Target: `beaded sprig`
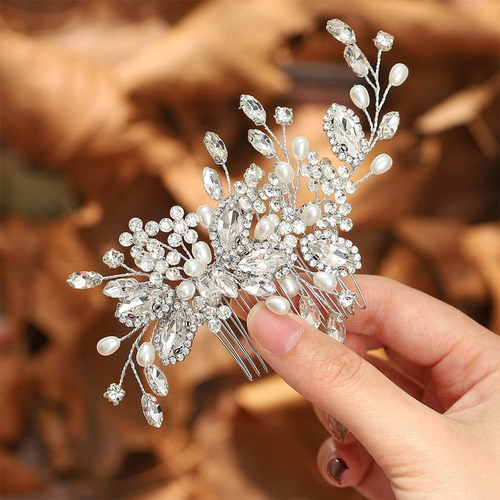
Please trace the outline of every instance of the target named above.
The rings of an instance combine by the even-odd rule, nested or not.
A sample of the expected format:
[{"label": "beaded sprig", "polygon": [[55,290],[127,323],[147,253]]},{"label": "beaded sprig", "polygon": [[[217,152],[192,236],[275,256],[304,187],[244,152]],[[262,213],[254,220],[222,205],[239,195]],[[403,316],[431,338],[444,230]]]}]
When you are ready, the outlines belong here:
[{"label": "beaded sprig", "polygon": [[[366,308],[366,302],[354,276],[361,267],[361,254],[353,243],[339,234],[352,230],[351,207],[347,200],[366,179],[389,171],[393,162],[389,155],[381,153],[371,163],[369,172],[357,180],[353,179],[362,162],[378,141],[392,139],[399,126],[399,112],[380,113],[390,88],[405,83],[409,69],[402,63],[392,66],[387,87],[382,91],[379,79],[382,53],[392,48],[394,37],[382,31],[377,32],[374,43],[378,50],[376,65],[372,66],[357,44],[354,31],[342,21],[334,19],[327,22],[327,31],[345,46],[344,58],[355,74],[366,82],[374,96],[374,113],[369,114],[370,95],[366,86],[354,85],[350,92],[351,101],[365,114],[371,132],[367,139],[355,111],[333,103],[324,116],[324,128],[338,164],[310,149],[308,141],[304,136],[294,137],[289,151],[286,131],[293,122],[293,110],[287,107],[277,107],[273,117],[281,129],[281,139],[268,127],[266,111],[259,101],[250,95],[241,95],[240,108],[257,127],[248,131],[248,142],[265,158],[274,160],[273,171],[266,176],[264,170],[253,163],[246,169],[243,180],[232,183],[227,164],[228,152],[222,139],[213,132],[206,132],[204,142],[209,154],[225,174],[226,188],[216,168],[206,167],[202,172],[202,183],[209,197],[218,204],[215,209],[208,205],[201,205],[195,213],[186,213],[181,206],[172,206],[169,216],[157,222],[131,218],[128,231],[119,236],[120,246],[129,248],[135,268],[127,266],[123,252],[111,248],[103,257],[103,261],[111,270],[120,268],[124,271],[107,277],[93,271],[74,272],[66,281],[75,289],[95,288],[105,282],[102,294],[118,300],[115,317],[131,330],[123,336],[108,336],[98,341],[97,350],[102,356],[112,355],[126,340],[134,339],[118,383],[112,383],[103,396],[116,406],[126,396],[122,386],[128,368],[132,370],[142,392],[142,409],[147,422],[154,427],[161,427],[163,413],[156,397],[168,395],[169,387],[165,373],[155,364],[156,356],[164,366],[182,362],[189,355],[196,332],[203,324],[217,337],[251,381],[253,373],[260,375],[258,364],[267,371],[266,365],[252,344],[244,324],[235,313],[235,305],[247,313],[254,302],[265,299],[270,308],[282,314],[291,310],[339,342],[344,342],[346,334],[344,320],[358,308]],[[297,202],[301,183],[305,183],[313,199],[303,205]],[[144,368],[144,376],[153,394],[146,392],[135,363]],[[198,225],[208,230],[210,244],[199,240]],[[254,360],[241,341],[246,341],[258,361]]]}]

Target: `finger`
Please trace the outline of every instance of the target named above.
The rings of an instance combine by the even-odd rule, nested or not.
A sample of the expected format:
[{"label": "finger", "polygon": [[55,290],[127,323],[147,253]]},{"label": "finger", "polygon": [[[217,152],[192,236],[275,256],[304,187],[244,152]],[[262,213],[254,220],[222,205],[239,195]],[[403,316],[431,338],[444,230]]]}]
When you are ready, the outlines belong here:
[{"label": "finger", "polygon": [[429,381],[430,375],[429,368],[417,364],[410,361],[405,357],[392,349],[385,347],[385,352],[390,360],[402,369],[406,373],[415,379],[425,384]]},{"label": "finger", "polygon": [[380,467],[375,463],[373,459],[360,443],[356,442],[348,445],[340,445],[336,443],[331,439],[327,439],[320,448],[318,453],[317,462],[320,472],[327,482],[333,485],[343,487],[353,487],[361,493],[371,499],[375,500],[380,499],[384,500],[394,498],[390,482]]},{"label": "finger", "polygon": [[425,294],[385,278],[363,275],[358,280],[368,304],[367,309],[349,319],[345,324],[349,332],[364,334],[374,338],[412,363],[431,369],[436,386],[441,389],[439,396],[445,408],[449,407],[496,368],[496,357],[500,354],[500,343],[494,334],[481,326],[456,309]]},{"label": "finger", "polygon": [[409,440],[407,436],[429,435],[435,413],[422,405],[395,385],[369,363],[345,346],[335,341],[294,314],[276,315],[262,303],[253,308],[248,317],[249,331],[264,358],[281,377],[305,397],[348,427],[373,455],[383,456],[387,448],[397,448],[403,441],[415,453],[423,452],[424,440]]},{"label": "finger", "polygon": [[421,402],[424,394],[424,390],[423,386],[407,376],[393,365],[391,363],[375,356],[369,355],[365,358],[382,373],[399,387],[412,397]]},{"label": "finger", "polygon": [[314,404],[313,407],[314,411],[319,421],[338,443],[343,444],[348,444],[356,441],[355,437],[349,429],[333,417],[325,412]]}]

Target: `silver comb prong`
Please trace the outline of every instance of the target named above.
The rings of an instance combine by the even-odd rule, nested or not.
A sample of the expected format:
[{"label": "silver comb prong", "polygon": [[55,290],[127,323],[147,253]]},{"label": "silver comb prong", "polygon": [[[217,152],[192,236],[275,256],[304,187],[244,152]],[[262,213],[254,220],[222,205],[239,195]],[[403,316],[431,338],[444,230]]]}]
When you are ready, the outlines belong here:
[{"label": "silver comb prong", "polygon": [[223,328],[226,334],[234,343],[240,350],[241,352],[247,360],[251,367],[254,371],[257,376],[261,376],[260,372],[254,362],[250,355],[239,339],[225,319],[223,322]]},{"label": "silver comb prong", "polygon": [[213,333],[226,349],[233,358],[248,379],[251,381],[253,380],[251,373],[246,365],[229,341],[224,335],[221,330],[220,332]]}]

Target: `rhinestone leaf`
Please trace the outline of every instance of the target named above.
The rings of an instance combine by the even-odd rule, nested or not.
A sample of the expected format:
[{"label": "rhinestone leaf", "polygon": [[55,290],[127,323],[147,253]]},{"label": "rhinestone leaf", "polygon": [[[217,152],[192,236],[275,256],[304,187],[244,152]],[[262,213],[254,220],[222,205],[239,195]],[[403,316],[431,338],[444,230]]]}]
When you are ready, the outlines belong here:
[{"label": "rhinestone leaf", "polygon": [[242,289],[251,295],[258,297],[266,297],[275,293],[276,291],[276,287],[273,282],[265,279],[255,278],[257,279],[250,279],[246,281],[242,284]]},{"label": "rhinestone leaf", "polygon": [[151,288],[146,285],[134,292],[118,304],[117,313],[120,316],[125,316],[129,318],[134,318],[151,313],[152,308],[152,304],[155,299],[163,294],[162,290]]},{"label": "rhinestone leaf", "polygon": [[312,299],[308,297],[302,296],[299,302],[299,308],[300,316],[304,319],[310,324],[316,328],[320,327],[321,321],[321,317],[320,312],[318,308]]},{"label": "rhinestone leaf", "polygon": [[156,395],[161,396],[167,396],[169,389],[169,385],[166,376],[160,368],[153,364],[144,368],[144,373],[149,385],[151,389]]},{"label": "rhinestone leaf", "polygon": [[107,283],[103,289],[102,293],[107,296],[113,298],[123,298],[129,295],[136,290],[139,285],[138,281],[132,278],[128,278],[124,279],[120,279],[111,281]]},{"label": "rhinestone leaf", "polygon": [[240,98],[240,107],[248,118],[253,121],[256,125],[260,126],[265,124],[266,120],[266,113],[264,108],[260,102],[254,97],[250,95],[243,94]]},{"label": "rhinestone leaf", "polygon": [[202,174],[202,180],[203,186],[208,195],[214,200],[219,201],[224,198],[224,193],[222,185],[219,174],[213,169],[209,167],[205,167]]},{"label": "rhinestone leaf", "polygon": [[351,27],[342,21],[338,19],[332,19],[327,22],[326,30],[335,38],[342,43],[349,45],[355,43],[356,39],[355,34]]},{"label": "rhinestone leaf", "polygon": [[379,50],[384,51],[388,51],[392,48],[394,40],[394,37],[388,33],[383,31],[379,31],[376,36],[374,40],[373,40],[375,45]]},{"label": "rhinestone leaf", "polygon": [[170,357],[179,354],[186,339],[186,323],[184,315],[180,310],[171,316],[163,325],[159,330],[161,349],[163,356],[168,359]]},{"label": "rhinestone leaf", "polygon": [[162,425],[163,421],[163,413],[161,407],[158,403],[156,397],[150,394],[146,393],[141,397],[141,402],[142,410],[148,424],[154,427],[158,428]]},{"label": "rhinestone leaf", "polygon": [[247,256],[243,258],[237,266],[238,270],[243,272],[252,274],[261,277],[273,274],[288,262],[288,256],[283,252],[276,250],[262,249],[258,249],[250,252]]},{"label": "rhinestone leaf", "polygon": [[[355,160],[361,161],[365,157],[364,148],[366,141],[364,132],[359,124],[359,120],[352,110],[340,105],[334,103],[328,110],[324,118],[324,127],[330,140],[333,152],[338,155],[341,160],[351,163]],[[352,161],[348,161],[347,156],[351,157]],[[339,153],[344,153],[341,159]]]},{"label": "rhinestone leaf", "polygon": [[384,140],[393,138],[398,129],[400,121],[399,113],[396,111],[385,114],[381,120],[378,130],[378,136],[380,140]]},{"label": "rhinestone leaf", "polygon": [[232,250],[236,244],[237,240],[241,235],[244,228],[244,219],[243,214],[237,202],[231,199],[226,205],[217,223],[217,232],[222,248],[226,251]]},{"label": "rhinestone leaf", "polygon": [[320,239],[309,242],[309,249],[319,261],[334,268],[344,266],[348,263],[355,264],[352,258],[348,253],[346,249],[340,245],[336,245],[326,240],[318,240]]},{"label": "rhinestone leaf", "polygon": [[259,153],[268,158],[275,156],[276,152],[275,144],[273,142],[270,137],[261,131],[256,129],[250,129],[248,133],[248,139],[250,143]]},{"label": "rhinestone leaf", "polygon": [[344,50],[344,57],[346,61],[352,70],[360,77],[364,77],[368,75],[369,71],[369,64],[367,59],[361,50],[356,46],[352,45],[348,45]]},{"label": "rhinestone leaf", "polygon": [[338,319],[338,315],[336,313],[332,313],[329,318],[327,322],[327,328],[326,333],[331,337],[337,341],[341,343],[345,343],[346,337],[346,328],[344,323]]},{"label": "rhinestone leaf", "polygon": [[109,251],[105,253],[102,259],[103,261],[108,267],[113,268],[117,268],[121,266],[124,262],[124,254],[114,249],[110,249]]},{"label": "rhinestone leaf", "polygon": [[215,163],[221,165],[226,163],[228,156],[227,148],[225,144],[222,140],[216,133],[212,132],[206,132],[203,141],[205,145],[210,156],[214,159]]},{"label": "rhinestone leaf", "polygon": [[92,271],[82,271],[78,272],[74,272],[68,277],[67,282],[70,286],[76,289],[89,289],[98,286],[102,283],[103,276],[96,272]]}]

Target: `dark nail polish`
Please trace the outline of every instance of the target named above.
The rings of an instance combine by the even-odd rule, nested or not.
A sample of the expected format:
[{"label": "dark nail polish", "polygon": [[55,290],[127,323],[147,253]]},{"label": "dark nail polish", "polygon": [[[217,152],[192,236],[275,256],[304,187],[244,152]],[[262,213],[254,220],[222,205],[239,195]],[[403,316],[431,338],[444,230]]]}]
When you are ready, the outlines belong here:
[{"label": "dark nail polish", "polygon": [[348,428],[346,427],[330,415],[327,415],[326,418],[328,427],[331,433],[336,440],[342,444],[345,444],[346,437],[349,432]]},{"label": "dark nail polish", "polygon": [[327,470],[330,476],[340,485],[341,483],[341,478],[344,472],[349,469],[349,468],[343,460],[339,458],[335,458],[330,461],[327,466]]}]

